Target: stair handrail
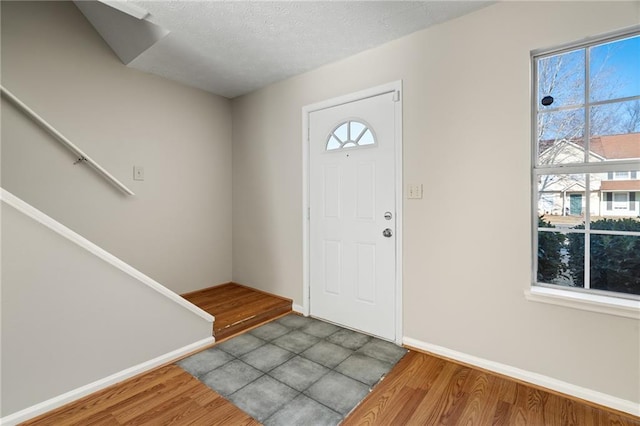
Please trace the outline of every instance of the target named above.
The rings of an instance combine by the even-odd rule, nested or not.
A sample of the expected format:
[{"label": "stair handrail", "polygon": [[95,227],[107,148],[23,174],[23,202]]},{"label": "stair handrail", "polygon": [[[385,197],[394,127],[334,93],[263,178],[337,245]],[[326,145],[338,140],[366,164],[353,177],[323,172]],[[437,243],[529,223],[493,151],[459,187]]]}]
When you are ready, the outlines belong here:
[{"label": "stair handrail", "polygon": [[78,156],[78,160],[75,164],[84,162],[93,168],[101,176],[121,191],[128,195],[134,195],[136,194],[102,167],[77,146],[73,143],[39,115],[8,90],[4,86],[0,85],[0,92],[4,96],[25,113],[38,124],[46,130],[68,149]]}]

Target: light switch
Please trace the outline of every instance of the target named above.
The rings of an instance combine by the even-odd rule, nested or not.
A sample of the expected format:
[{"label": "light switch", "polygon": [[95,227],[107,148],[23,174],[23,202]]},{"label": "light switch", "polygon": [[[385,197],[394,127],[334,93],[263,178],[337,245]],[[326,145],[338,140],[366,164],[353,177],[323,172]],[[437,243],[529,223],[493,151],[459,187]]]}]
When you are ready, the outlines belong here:
[{"label": "light switch", "polygon": [[407,189],[407,198],[410,199],[422,199],[423,195],[423,185],[421,184],[409,184]]},{"label": "light switch", "polygon": [[144,168],[141,166],[134,166],[134,174],[133,179],[136,180],[143,181],[144,179]]}]

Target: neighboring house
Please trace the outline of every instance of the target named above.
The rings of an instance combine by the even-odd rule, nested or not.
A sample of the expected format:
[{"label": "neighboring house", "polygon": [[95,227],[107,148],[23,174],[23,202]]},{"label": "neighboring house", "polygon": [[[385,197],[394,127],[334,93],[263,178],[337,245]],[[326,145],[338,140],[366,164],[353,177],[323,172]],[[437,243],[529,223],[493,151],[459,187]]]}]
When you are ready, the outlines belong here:
[{"label": "neighboring house", "polygon": [[[590,175],[590,215],[602,217],[640,217],[640,171],[633,170]],[[571,216],[581,216],[586,208],[586,185],[584,175],[558,175],[546,176],[538,185],[539,191],[538,208],[540,214]],[[592,137],[590,144],[589,160],[593,162],[608,160],[640,159],[640,133]],[[540,145],[541,153],[539,157],[541,164],[568,164],[583,161],[585,154],[582,139],[570,140],[563,139],[559,141],[543,141]]]}]

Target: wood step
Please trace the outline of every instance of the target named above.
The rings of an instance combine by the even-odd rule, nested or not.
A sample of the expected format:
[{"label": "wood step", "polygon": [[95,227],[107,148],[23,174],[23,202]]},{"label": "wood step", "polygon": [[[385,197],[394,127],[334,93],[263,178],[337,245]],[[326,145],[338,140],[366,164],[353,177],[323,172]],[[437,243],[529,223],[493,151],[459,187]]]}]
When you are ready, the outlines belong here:
[{"label": "wood step", "polygon": [[292,311],[292,300],[258,290],[235,283],[228,283],[188,293],[181,295],[187,300],[209,313],[215,317],[213,334],[217,341],[223,340],[276,318]]}]

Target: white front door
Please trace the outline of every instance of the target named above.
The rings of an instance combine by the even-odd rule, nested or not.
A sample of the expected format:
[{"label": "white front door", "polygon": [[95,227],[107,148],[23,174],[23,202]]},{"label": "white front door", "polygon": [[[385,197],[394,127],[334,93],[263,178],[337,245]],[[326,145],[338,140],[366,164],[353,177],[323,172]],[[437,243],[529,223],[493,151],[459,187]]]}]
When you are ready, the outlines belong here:
[{"label": "white front door", "polygon": [[392,341],[396,340],[396,220],[395,127],[402,124],[395,122],[397,93],[393,91],[309,113],[309,183],[310,223],[309,227],[310,303],[311,315]]}]

